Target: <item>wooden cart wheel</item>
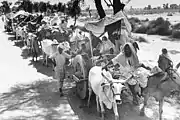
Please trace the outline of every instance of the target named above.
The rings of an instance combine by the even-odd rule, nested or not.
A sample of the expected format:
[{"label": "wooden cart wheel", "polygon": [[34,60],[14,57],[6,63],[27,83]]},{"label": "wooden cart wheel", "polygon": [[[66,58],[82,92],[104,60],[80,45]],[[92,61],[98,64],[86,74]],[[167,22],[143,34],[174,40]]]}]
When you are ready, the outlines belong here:
[{"label": "wooden cart wheel", "polygon": [[83,69],[86,67],[83,67],[79,64],[81,63],[77,63],[76,67],[76,71],[80,71],[81,73],[82,78],[80,79],[85,79],[81,81],[76,83],[76,89],[77,93],[80,98],[81,99],[85,99],[87,97],[88,85],[88,81],[86,77],[86,70]]}]

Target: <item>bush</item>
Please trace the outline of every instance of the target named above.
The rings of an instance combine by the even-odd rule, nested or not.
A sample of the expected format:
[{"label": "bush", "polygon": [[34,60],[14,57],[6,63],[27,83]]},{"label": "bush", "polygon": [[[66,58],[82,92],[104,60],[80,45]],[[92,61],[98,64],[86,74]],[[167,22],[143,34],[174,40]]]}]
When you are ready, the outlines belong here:
[{"label": "bush", "polygon": [[175,38],[180,38],[180,30],[173,30],[172,33],[172,37]]},{"label": "bush", "polygon": [[151,35],[170,35],[174,38],[180,38],[180,23],[173,25],[172,28],[170,27],[171,25],[169,21],[165,20],[161,17],[157,18],[156,20],[148,21],[150,22],[145,22],[141,21],[139,24],[134,22],[137,21],[135,22],[139,21],[134,18],[131,19],[134,24],[130,24],[132,25],[132,28],[134,28],[134,32],[137,33],[139,33]]},{"label": "bush", "polygon": [[140,23],[141,22],[138,18],[134,17],[130,17],[132,18],[129,18],[129,21],[133,23]]},{"label": "bush", "polygon": [[146,33],[146,34],[151,35],[155,35],[157,33],[157,29],[155,28],[150,28],[152,29],[148,29]]},{"label": "bush", "polygon": [[165,21],[162,17],[160,17],[155,20],[150,21],[146,26],[145,24],[141,26],[134,31],[137,33],[145,33],[151,35],[156,35],[154,34],[159,35],[171,35],[172,31],[170,28],[170,23],[169,21]]},{"label": "bush", "polygon": [[148,43],[148,40],[143,37],[141,37],[141,36],[137,38],[136,41]]},{"label": "bush", "polygon": [[144,21],[143,19],[142,22],[148,22],[149,20],[147,17]]},{"label": "bush", "polygon": [[[170,27],[171,23],[170,25],[170,22],[165,20],[161,17],[157,18],[156,20],[154,20],[147,22],[143,22],[143,23],[139,28],[136,24],[136,26],[135,25],[132,27],[137,27],[135,28],[134,32],[137,33],[141,33],[151,35],[172,35],[172,29]],[[174,26],[175,29],[180,28],[180,24],[178,24]]]},{"label": "bush", "polygon": [[130,17],[128,21],[130,22],[132,29],[133,32],[136,28],[138,24],[140,24],[141,21],[137,18],[133,17],[131,17],[131,19]]},{"label": "bush", "polygon": [[148,26],[142,25],[141,26],[135,29],[134,32],[137,33],[141,33],[146,34],[147,30],[148,30],[147,27]]},{"label": "bush", "polygon": [[176,29],[180,29],[180,23],[178,23],[174,25],[173,24],[172,28],[178,30]]},{"label": "bush", "polygon": [[164,23],[166,21],[161,17],[157,18],[154,22],[155,22],[155,25],[160,25]]}]

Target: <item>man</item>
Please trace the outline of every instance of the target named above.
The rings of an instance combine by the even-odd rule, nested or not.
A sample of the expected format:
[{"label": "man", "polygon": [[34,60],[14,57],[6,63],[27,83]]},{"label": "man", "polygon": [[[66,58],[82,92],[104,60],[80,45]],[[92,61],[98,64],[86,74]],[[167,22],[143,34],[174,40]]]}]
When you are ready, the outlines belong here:
[{"label": "man", "polygon": [[163,52],[161,53],[163,54],[159,55],[158,63],[158,67],[154,67],[151,72],[153,73],[155,71],[154,75],[155,74],[157,73],[160,74],[156,77],[158,82],[158,83],[156,82],[155,84],[158,89],[160,84],[160,83],[165,80],[166,80],[168,76],[169,77],[173,78],[170,76],[174,74],[169,70],[172,69],[173,69],[173,65],[172,61],[169,56],[168,53],[167,49],[165,48],[164,47],[161,51]]},{"label": "man", "polygon": [[68,32],[67,29],[67,22],[64,20],[63,19],[59,25],[59,28],[62,34],[63,33],[65,32],[66,34]]},{"label": "man", "polygon": [[167,72],[169,73],[169,69],[173,68],[173,63],[171,59],[168,54],[168,52],[166,48],[164,48],[162,49],[162,53],[160,56],[159,54],[158,65],[160,69],[161,67],[162,71]]},{"label": "man", "polygon": [[70,55],[63,51],[63,47],[60,45],[58,45],[58,52],[57,52],[50,56],[50,58],[54,58],[56,62],[55,73],[55,77],[59,82],[59,87],[60,97],[63,96],[63,91],[62,91],[64,79],[65,79],[66,70],[65,68],[66,58],[69,59],[72,57],[74,57]]}]

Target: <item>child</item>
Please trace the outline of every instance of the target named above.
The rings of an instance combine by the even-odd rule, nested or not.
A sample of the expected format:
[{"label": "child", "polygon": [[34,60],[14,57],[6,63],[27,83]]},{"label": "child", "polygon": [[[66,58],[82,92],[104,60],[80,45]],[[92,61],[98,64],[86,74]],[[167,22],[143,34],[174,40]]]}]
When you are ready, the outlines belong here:
[{"label": "child", "polygon": [[62,48],[58,45],[57,49],[59,50],[54,54],[51,56],[50,57],[50,58],[54,58],[56,62],[55,73],[55,77],[59,82],[59,88],[60,96],[63,96],[63,92],[62,91],[63,84],[65,77],[65,66],[66,58],[70,59],[71,57],[72,56],[64,52]]},{"label": "child", "polygon": [[162,49],[162,53],[163,54],[159,55],[158,63],[158,67],[159,67],[165,72],[169,72],[167,71],[171,68],[173,68],[173,64],[171,59],[170,58],[168,54],[168,52],[166,48],[164,48]]}]

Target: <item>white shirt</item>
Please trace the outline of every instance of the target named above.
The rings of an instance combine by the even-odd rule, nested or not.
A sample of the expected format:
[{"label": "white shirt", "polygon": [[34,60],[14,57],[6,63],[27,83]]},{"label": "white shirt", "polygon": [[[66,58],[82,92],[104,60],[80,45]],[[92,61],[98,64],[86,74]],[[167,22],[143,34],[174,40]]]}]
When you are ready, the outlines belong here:
[{"label": "white shirt", "polygon": [[71,58],[71,56],[64,52],[61,54],[58,53],[60,52],[57,52],[55,53],[49,57],[51,58],[55,58],[56,64],[56,68],[61,69],[63,69],[66,61],[66,58]]}]

